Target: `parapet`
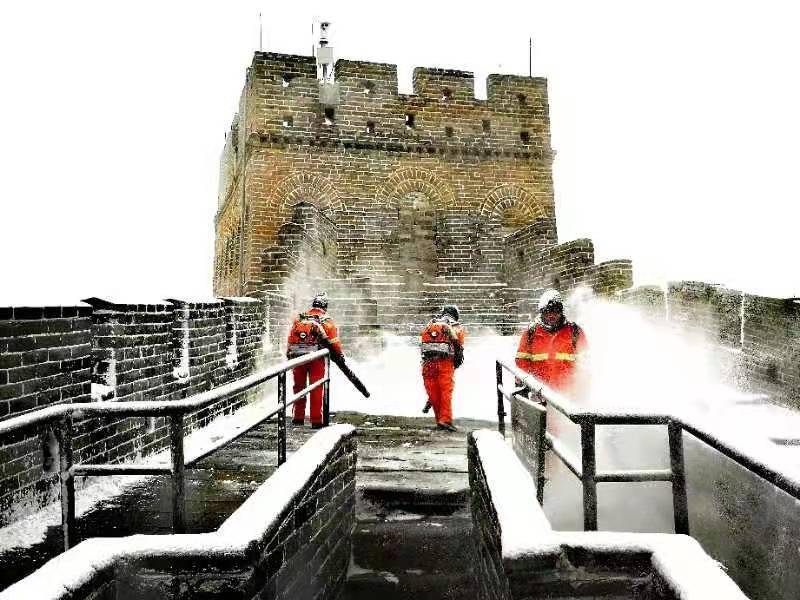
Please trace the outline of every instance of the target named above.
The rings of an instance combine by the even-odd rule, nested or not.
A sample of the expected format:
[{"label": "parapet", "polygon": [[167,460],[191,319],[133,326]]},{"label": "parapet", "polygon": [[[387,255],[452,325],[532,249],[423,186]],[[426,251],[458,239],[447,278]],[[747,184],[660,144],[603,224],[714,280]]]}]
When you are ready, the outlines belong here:
[{"label": "parapet", "polygon": [[395,94],[397,93],[397,66],[393,64],[341,59],[335,62],[335,74],[337,79],[346,78],[360,78],[366,81],[385,86]]},{"label": "parapet", "polygon": [[316,59],[312,56],[295,55],[256,51],[254,55],[252,66],[254,76],[258,78],[264,78],[281,81],[284,77],[290,79],[297,77],[306,77],[317,78]]},{"label": "parapet", "polygon": [[525,107],[530,107],[536,112],[542,111],[547,115],[547,78],[497,74],[490,74],[487,79],[487,101],[490,107],[517,112]]},{"label": "parapet", "polygon": [[240,114],[246,113],[239,128],[243,139],[270,145],[303,144],[403,151],[460,153],[490,156],[514,156],[527,160],[549,160],[551,155],[545,79],[508,75],[489,75],[489,100],[475,99],[474,73],[462,70],[419,67],[413,70],[413,94],[399,94],[398,71],[395,64],[341,59],[336,62],[336,102],[321,101],[315,57],[262,52],[255,52],[245,93],[254,101],[242,104]]},{"label": "parapet", "polygon": [[[472,71],[426,67],[415,67],[412,75],[413,95],[430,100],[452,100],[472,101],[477,104],[488,104],[489,109],[498,104],[504,108],[534,106],[543,104],[546,108],[547,82],[545,78],[503,74],[490,74],[487,79],[487,99],[486,103],[475,99],[475,79]],[[397,64],[344,59],[338,59],[334,65],[337,80],[362,80],[365,85],[358,89],[350,90],[361,94],[371,93],[375,87],[384,95],[399,98]],[[315,57],[269,52],[255,52],[251,67],[254,77],[271,81],[285,82],[297,77],[316,79],[317,75]]]},{"label": "parapet", "polygon": [[448,69],[417,67],[413,71],[412,81],[414,94],[421,97],[439,100],[464,100],[469,101],[474,99],[474,76],[473,72]]}]

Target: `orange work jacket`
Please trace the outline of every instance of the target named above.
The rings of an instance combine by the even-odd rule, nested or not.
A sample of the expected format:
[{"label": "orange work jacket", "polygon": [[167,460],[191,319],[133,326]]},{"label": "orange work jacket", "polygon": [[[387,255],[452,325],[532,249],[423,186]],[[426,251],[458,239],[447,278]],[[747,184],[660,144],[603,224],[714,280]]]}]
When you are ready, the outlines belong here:
[{"label": "orange work jacket", "polygon": [[430,320],[421,333],[421,349],[423,361],[439,358],[448,358],[453,359],[456,353],[456,343],[463,349],[465,334],[464,329],[457,321],[444,317],[438,317]]},{"label": "orange work jacket", "polygon": [[547,385],[558,391],[564,391],[570,388],[573,383],[575,367],[578,356],[587,346],[585,334],[577,324],[566,322],[554,332],[549,332],[539,323],[534,323],[522,334],[516,357],[516,365],[521,369],[533,375]]},{"label": "orange work jacket", "polygon": [[338,331],[333,319],[327,316],[324,310],[317,308],[313,308],[308,311],[300,314],[295,318],[290,329],[287,342],[287,358],[295,358],[319,350],[320,346],[321,328],[331,344],[334,350],[343,355],[341,343],[338,336]]}]

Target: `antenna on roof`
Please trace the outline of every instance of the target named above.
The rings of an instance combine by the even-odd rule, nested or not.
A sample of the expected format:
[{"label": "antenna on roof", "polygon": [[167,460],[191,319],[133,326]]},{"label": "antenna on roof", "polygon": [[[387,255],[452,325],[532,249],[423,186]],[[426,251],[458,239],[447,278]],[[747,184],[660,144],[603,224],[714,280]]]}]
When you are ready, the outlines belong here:
[{"label": "antenna on roof", "polygon": [[259,12],[259,51],[263,51],[263,29],[262,14],[263,13]]},{"label": "antenna on roof", "polygon": [[529,37],[529,77],[532,77],[532,37]]}]

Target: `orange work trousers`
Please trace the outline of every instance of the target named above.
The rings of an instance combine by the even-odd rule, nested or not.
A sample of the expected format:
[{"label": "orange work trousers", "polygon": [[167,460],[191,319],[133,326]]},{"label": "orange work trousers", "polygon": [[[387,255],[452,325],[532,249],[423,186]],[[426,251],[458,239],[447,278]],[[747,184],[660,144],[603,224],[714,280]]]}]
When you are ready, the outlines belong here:
[{"label": "orange work trousers", "polygon": [[[310,384],[323,379],[325,372],[325,365],[324,358],[322,358],[292,369],[293,377],[293,392],[298,393]],[[323,424],[322,406],[324,385],[316,388],[310,392],[311,399],[310,406],[310,420],[312,424]],[[293,406],[293,418],[296,420],[303,420],[305,415],[306,401],[306,395],[295,402]]]},{"label": "orange work trousers", "polygon": [[449,358],[438,358],[423,362],[422,369],[423,382],[436,418],[436,423],[452,423],[452,397],[454,386],[454,367],[453,360]]}]

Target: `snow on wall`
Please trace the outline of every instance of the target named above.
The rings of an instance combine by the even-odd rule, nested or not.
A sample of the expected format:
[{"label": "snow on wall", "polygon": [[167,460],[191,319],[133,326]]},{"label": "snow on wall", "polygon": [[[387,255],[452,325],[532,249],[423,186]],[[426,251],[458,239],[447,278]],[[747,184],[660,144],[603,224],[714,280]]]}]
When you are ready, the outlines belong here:
[{"label": "snow on wall", "polygon": [[[140,570],[180,573],[181,568],[172,566],[177,561],[186,561],[190,573],[182,573],[189,580],[205,577],[197,565],[205,565],[211,572],[207,575],[218,580],[222,572],[229,580],[242,582],[250,589],[264,589],[267,598],[271,588],[275,595],[292,592],[280,586],[269,588],[270,574],[278,574],[284,560],[288,565],[291,553],[288,549],[284,557],[283,542],[293,533],[294,522],[300,527],[313,522],[311,516],[324,514],[329,518],[310,528],[311,537],[330,523],[331,548],[339,548],[340,579],[346,571],[350,547],[341,541],[349,539],[354,521],[355,431],[352,426],[334,425],[316,434],[296,452],[214,533],[173,535],[136,535],[123,538],[93,538],[56,557],[28,577],[0,593],[0,600],[73,600],[90,597],[111,580],[121,577],[140,590],[150,590],[153,580],[135,573]],[[334,586],[323,598],[335,597],[339,590]],[[297,568],[297,572],[305,579],[313,573]],[[276,563],[272,556],[277,551],[283,561]],[[296,553],[304,548],[301,542],[293,546]],[[293,584],[297,592],[302,588],[303,582]],[[283,582],[291,579],[283,572]],[[314,509],[306,510],[312,500]]]},{"label": "snow on wall", "polygon": [[554,532],[538,506],[533,482],[511,448],[497,432],[482,430],[471,433],[469,440],[470,476],[474,529],[477,533],[479,598],[547,597],[568,580],[572,589],[577,585],[583,594],[604,597],[614,593],[612,579],[627,580],[617,592],[624,593],[631,583],[660,597],[682,599],[746,600],[745,596],[718,564],[706,554],[695,540],[683,535],[618,533],[606,532]]},{"label": "snow on wall", "polygon": [[[126,303],[91,298],[78,306],[0,307],[0,419],[49,405],[112,399],[118,402],[177,399],[252,373],[262,357],[263,305],[259,300],[234,298],[193,303],[157,301]],[[47,426],[34,426],[23,432],[0,435],[0,524],[6,524],[31,514],[57,497],[57,474],[42,468],[48,460],[41,441],[49,435]],[[75,419],[73,443],[76,461],[99,463],[131,460],[161,450],[168,435],[164,418]],[[249,393],[212,406],[187,418],[187,431],[254,398]],[[235,333],[237,362],[234,370],[226,369],[226,326],[232,322]],[[177,381],[170,375],[175,365],[189,366],[189,378]],[[176,324],[175,312],[181,317]]]}]

